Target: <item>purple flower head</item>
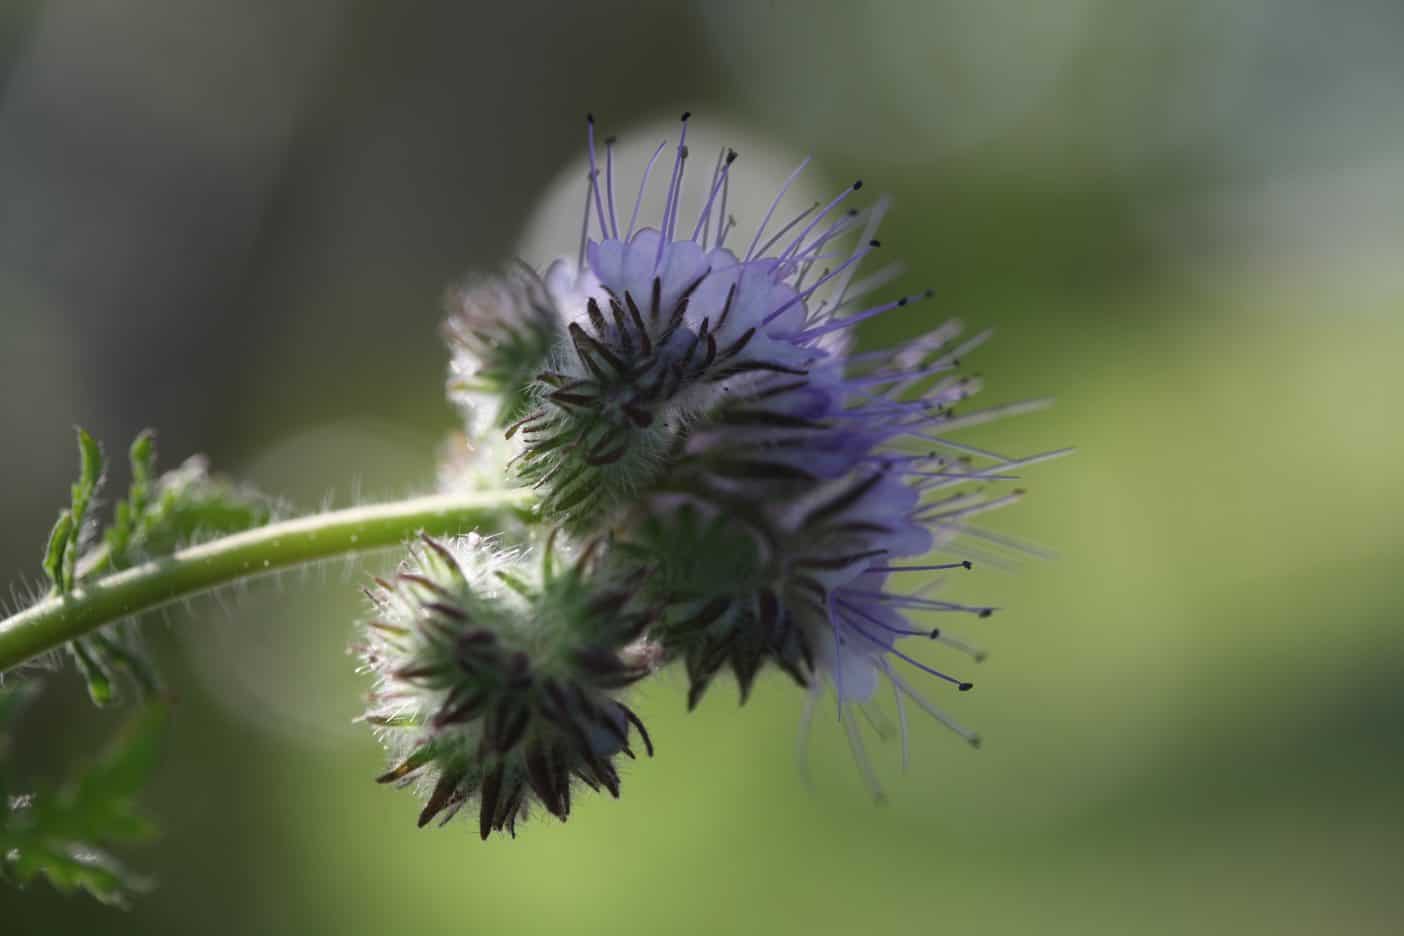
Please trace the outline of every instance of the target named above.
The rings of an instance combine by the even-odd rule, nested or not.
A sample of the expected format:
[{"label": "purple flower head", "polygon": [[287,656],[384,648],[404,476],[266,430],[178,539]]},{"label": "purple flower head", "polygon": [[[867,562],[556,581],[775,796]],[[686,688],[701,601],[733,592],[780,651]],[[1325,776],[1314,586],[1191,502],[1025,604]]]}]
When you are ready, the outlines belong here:
[{"label": "purple flower head", "polygon": [[[949,322],[892,349],[854,351],[855,327],[880,317],[906,315],[932,291],[872,302],[897,273],[892,265],[859,278],[860,266],[881,245],[875,238],[887,201],[855,206],[861,182],[784,220],[779,206],[804,165],[791,174],[743,247],[728,242],[736,227],[728,209],[729,178],[737,153],[727,148],[715,159],[698,216],[683,218],[679,204],[689,155],[684,114],[660,218],[641,227],[639,206],[667,143],[654,150],[627,216],[616,199],[612,139],[600,161],[591,118],[585,209],[577,264],[555,266],[545,280],[564,335],[530,390],[523,416],[506,431],[519,447],[513,465],[519,479],[540,489],[543,515],[578,532],[612,530],[619,562],[650,565],[652,597],[663,610],[653,636],[687,667],[693,706],[722,668],[735,672],[744,700],[757,673],[769,662],[817,692],[832,685],[856,756],[871,779],[852,709],[869,704],[883,681],[892,686],[906,748],[905,700],[913,702],[973,742],[973,736],[925,699],[898,669],[910,667],[962,691],[971,684],[926,664],[904,649],[911,637],[974,653],[966,644],[914,619],[937,611],[988,615],[991,609],[938,600],[926,593],[942,571],[971,567],[963,535],[989,536],[967,526],[968,518],[1013,500],[984,491],[1039,458],[1012,460],[950,439],[952,431],[1039,404],[958,412],[980,384],[959,372],[963,357],[988,338],[984,332],[962,341],[960,323]],[[953,562],[920,562],[933,549],[957,553]]]},{"label": "purple flower head", "polygon": [[839,319],[858,262],[877,246],[870,238],[840,250],[837,246],[874,224],[881,210],[849,211],[840,207],[862,184],[856,183],[826,206],[809,209],[762,240],[781,200],[777,198],[742,256],[725,243],[732,226],[726,216],[728,181],[736,153],[727,150],[717,159],[700,216],[681,225],[679,205],[688,153],[684,119],[662,215],[655,226],[637,226],[645,186],[666,146],[660,144],[647,168],[626,224],[614,201],[612,145],[607,144],[603,173],[595,157],[593,120],[590,124],[591,165],[578,270],[566,296],[551,288],[567,334],[533,388],[534,405],[507,431],[521,440],[518,477],[543,489],[543,510],[576,526],[588,525],[650,487],[675,453],[729,395],[744,395],[780,377],[819,387],[823,374],[839,372],[825,363],[846,341],[845,328],[876,313],[873,309]]}]

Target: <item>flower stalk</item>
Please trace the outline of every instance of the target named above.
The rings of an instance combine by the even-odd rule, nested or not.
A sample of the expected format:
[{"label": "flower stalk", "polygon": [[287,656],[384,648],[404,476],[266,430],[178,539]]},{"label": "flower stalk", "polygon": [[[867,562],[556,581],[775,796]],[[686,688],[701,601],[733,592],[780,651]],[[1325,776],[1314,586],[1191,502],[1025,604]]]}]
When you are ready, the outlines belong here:
[{"label": "flower stalk", "polygon": [[394,502],[356,507],[285,520],[184,548],[169,555],[82,583],[65,595],[53,595],[0,622],[0,673],[115,622],[240,581],[317,561],[401,545],[419,532],[435,535],[466,533],[478,527],[496,527],[529,499],[531,492],[519,489],[423,496]]}]

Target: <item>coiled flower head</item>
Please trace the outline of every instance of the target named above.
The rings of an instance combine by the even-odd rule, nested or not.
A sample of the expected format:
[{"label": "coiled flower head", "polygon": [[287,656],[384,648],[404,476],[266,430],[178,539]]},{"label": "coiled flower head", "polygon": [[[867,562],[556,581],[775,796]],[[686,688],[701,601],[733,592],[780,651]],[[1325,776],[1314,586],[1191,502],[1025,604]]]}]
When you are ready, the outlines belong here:
[{"label": "coiled flower head", "polygon": [[377,616],[368,624],[363,659],[377,679],[365,720],[377,727],[395,762],[379,781],[417,783],[428,798],[418,820],[421,826],[442,813],[445,822],[477,796],[481,836],[502,829],[512,833],[535,801],[564,821],[568,815],[575,781],[619,795],[619,775],[613,762],[620,753],[632,757],[629,732],[636,729],[650,755],[653,747],[641,721],[618,697],[621,691],[650,671],[653,656],[641,637],[651,619],[635,600],[641,572],[626,581],[597,575],[592,549],[563,565],[563,550],[548,544],[539,553],[504,549],[473,535],[443,542],[424,537],[392,580],[380,580],[369,593]]},{"label": "coiled flower head", "polygon": [[[667,142],[653,151],[628,218],[616,207],[612,139],[598,160],[592,118],[587,123],[589,166],[580,250],[573,266],[557,261],[544,281],[561,337],[526,391],[518,418],[505,428],[514,479],[539,491],[537,520],[608,541],[604,565],[613,577],[653,569],[643,591],[658,613],[647,630],[665,659],[684,661],[694,707],[721,670],[734,672],[744,703],[759,672],[769,663],[812,690],[809,707],[831,685],[857,762],[878,791],[852,710],[871,701],[883,680],[891,685],[906,753],[906,702],[913,702],[972,743],[978,739],[926,699],[898,670],[908,665],[964,692],[972,683],[928,665],[902,648],[908,637],[932,640],[981,660],[983,654],[915,616],[944,611],[986,617],[994,609],[932,598],[944,572],[968,568],[983,555],[965,542],[980,537],[999,549],[1023,546],[969,525],[971,517],[1015,501],[1020,493],[994,494],[990,486],[1014,479],[1015,470],[1061,452],[1014,460],[951,438],[960,428],[1040,406],[1042,402],[966,411],[980,381],[961,373],[962,359],[986,340],[987,332],[963,339],[960,323],[948,322],[890,349],[854,351],[856,326],[887,316],[903,316],[934,293],[929,289],[876,302],[867,299],[895,278],[893,265],[857,278],[863,262],[881,247],[876,235],[887,201],[851,208],[861,181],[779,223],[771,224],[803,164],[785,182],[743,250],[727,243],[735,224],[726,207],[735,151],[719,153],[697,217],[683,222],[680,205],[688,151],[684,113],[661,217],[652,226],[638,224],[643,195]],[[955,554],[935,563],[917,559],[933,549]]]}]

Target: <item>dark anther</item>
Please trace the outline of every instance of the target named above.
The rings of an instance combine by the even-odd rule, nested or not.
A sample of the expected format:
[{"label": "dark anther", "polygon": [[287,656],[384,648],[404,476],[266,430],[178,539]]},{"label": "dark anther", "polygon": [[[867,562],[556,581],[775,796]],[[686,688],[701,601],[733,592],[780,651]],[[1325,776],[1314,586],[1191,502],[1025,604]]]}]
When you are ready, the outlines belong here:
[{"label": "dark anther", "polygon": [[986,618],[990,617],[993,613],[993,609],[989,608],[984,608],[986,609],[981,609],[978,613],[978,617],[982,618]]},{"label": "dark anther", "polygon": [[617,141],[617,136],[612,135],[608,137],[604,141],[607,146],[613,146]]},{"label": "dark anther", "polygon": [[929,638],[934,640],[939,638],[941,633],[940,628],[933,628],[929,634]]},{"label": "dark anther", "polygon": [[962,692],[968,691],[973,688],[973,684],[969,682],[963,682],[958,685],[958,690]]},{"label": "dark anther", "polygon": [[907,297],[903,297],[897,301],[897,307],[905,307],[909,301]]},{"label": "dark anther", "polygon": [[972,562],[968,560],[965,560],[961,563],[964,569],[969,570],[973,568]]},{"label": "dark anther", "polygon": [[587,123],[593,124],[595,122],[593,113],[587,113]]},{"label": "dark anther", "polygon": [[690,119],[691,114],[690,112],[684,112],[681,117],[681,121],[685,122]]},{"label": "dark anther", "polygon": [[874,239],[869,241],[869,246],[873,248],[877,248],[881,246],[881,241]]},{"label": "dark anther", "polygon": [[738,157],[738,153],[733,149],[728,148],[725,159],[725,163],[729,165],[735,161]]},{"label": "dark anther", "polygon": [[863,181],[860,179],[853,183],[852,188],[855,192],[863,187]]}]

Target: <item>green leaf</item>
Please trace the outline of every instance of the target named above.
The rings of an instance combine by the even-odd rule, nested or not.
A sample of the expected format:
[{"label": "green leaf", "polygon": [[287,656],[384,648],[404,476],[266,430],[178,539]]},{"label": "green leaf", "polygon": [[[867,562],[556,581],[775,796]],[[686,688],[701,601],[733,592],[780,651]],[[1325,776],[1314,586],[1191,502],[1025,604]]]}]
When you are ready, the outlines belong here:
[{"label": "green leaf", "polygon": [[73,516],[71,510],[65,509],[59,515],[50,533],[43,562],[43,568],[52,585],[62,594],[67,591],[63,574],[65,555],[74,532]]},{"label": "green leaf", "polygon": [[[63,894],[83,890],[109,905],[126,906],[133,894],[149,889],[151,882],[127,869],[105,850],[112,845],[145,842],[155,833],[152,825],[135,810],[134,798],[158,759],[161,737],[167,714],[163,704],[147,704],[130,719],[98,762],[56,792],[41,792],[0,802],[0,876],[22,887],[41,876]],[[0,713],[19,703],[0,696]]]},{"label": "green leaf", "polygon": [[103,904],[123,909],[129,908],[132,895],[148,892],[153,886],[150,880],[135,874],[104,852],[87,850],[79,846],[60,847],[41,852],[30,850],[6,857],[3,866],[5,870],[4,877],[22,888],[41,873],[57,891],[66,895],[82,889]]},{"label": "green leaf", "polygon": [[[238,532],[268,523],[274,513],[271,502],[251,491],[210,475],[205,460],[193,457],[173,471],[157,475],[155,433],[146,429],[134,439],[128,451],[132,480],[125,498],[115,505],[113,521],[103,533],[101,547],[84,550],[79,536],[103,477],[103,457],[97,442],[79,429],[80,477],[72,488],[72,505],[56,526],[46,555],[45,568],[61,595],[81,583],[170,553],[201,538]],[[137,628],[127,621],[68,645],[93,701],[100,706],[114,702],[119,696],[118,675],[126,673],[148,697],[161,687],[155,670],[143,651]]]},{"label": "green leaf", "polygon": [[76,430],[80,455],[80,476],[71,489],[72,533],[69,537],[63,555],[60,592],[70,591],[74,584],[83,531],[89,509],[103,481],[105,462],[100,445],[80,426]]},{"label": "green leaf", "polygon": [[133,479],[133,493],[138,487],[147,488],[155,475],[156,455],[154,430],[146,429],[137,435],[129,449],[129,458]]},{"label": "green leaf", "polygon": [[130,564],[129,553],[133,538],[146,521],[156,467],[155,433],[148,429],[138,434],[129,448],[129,457],[132,479],[127,498],[116,506],[114,521],[105,534],[105,541],[108,548],[108,565],[118,568]]},{"label": "green leaf", "polygon": [[143,556],[161,556],[203,538],[239,532],[266,524],[274,517],[274,510],[270,500],[249,489],[210,475],[205,459],[193,456],[177,468],[162,475],[152,488],[154,496],[142,517],[134,542]]},{"label": "green leaf", "polygon": [[80,427],[75,427],[80,453],[80,478],[72,487],[72,496],[75,515],[81,518],[102,480],[105,461],[100,445],[88,432]]}]

